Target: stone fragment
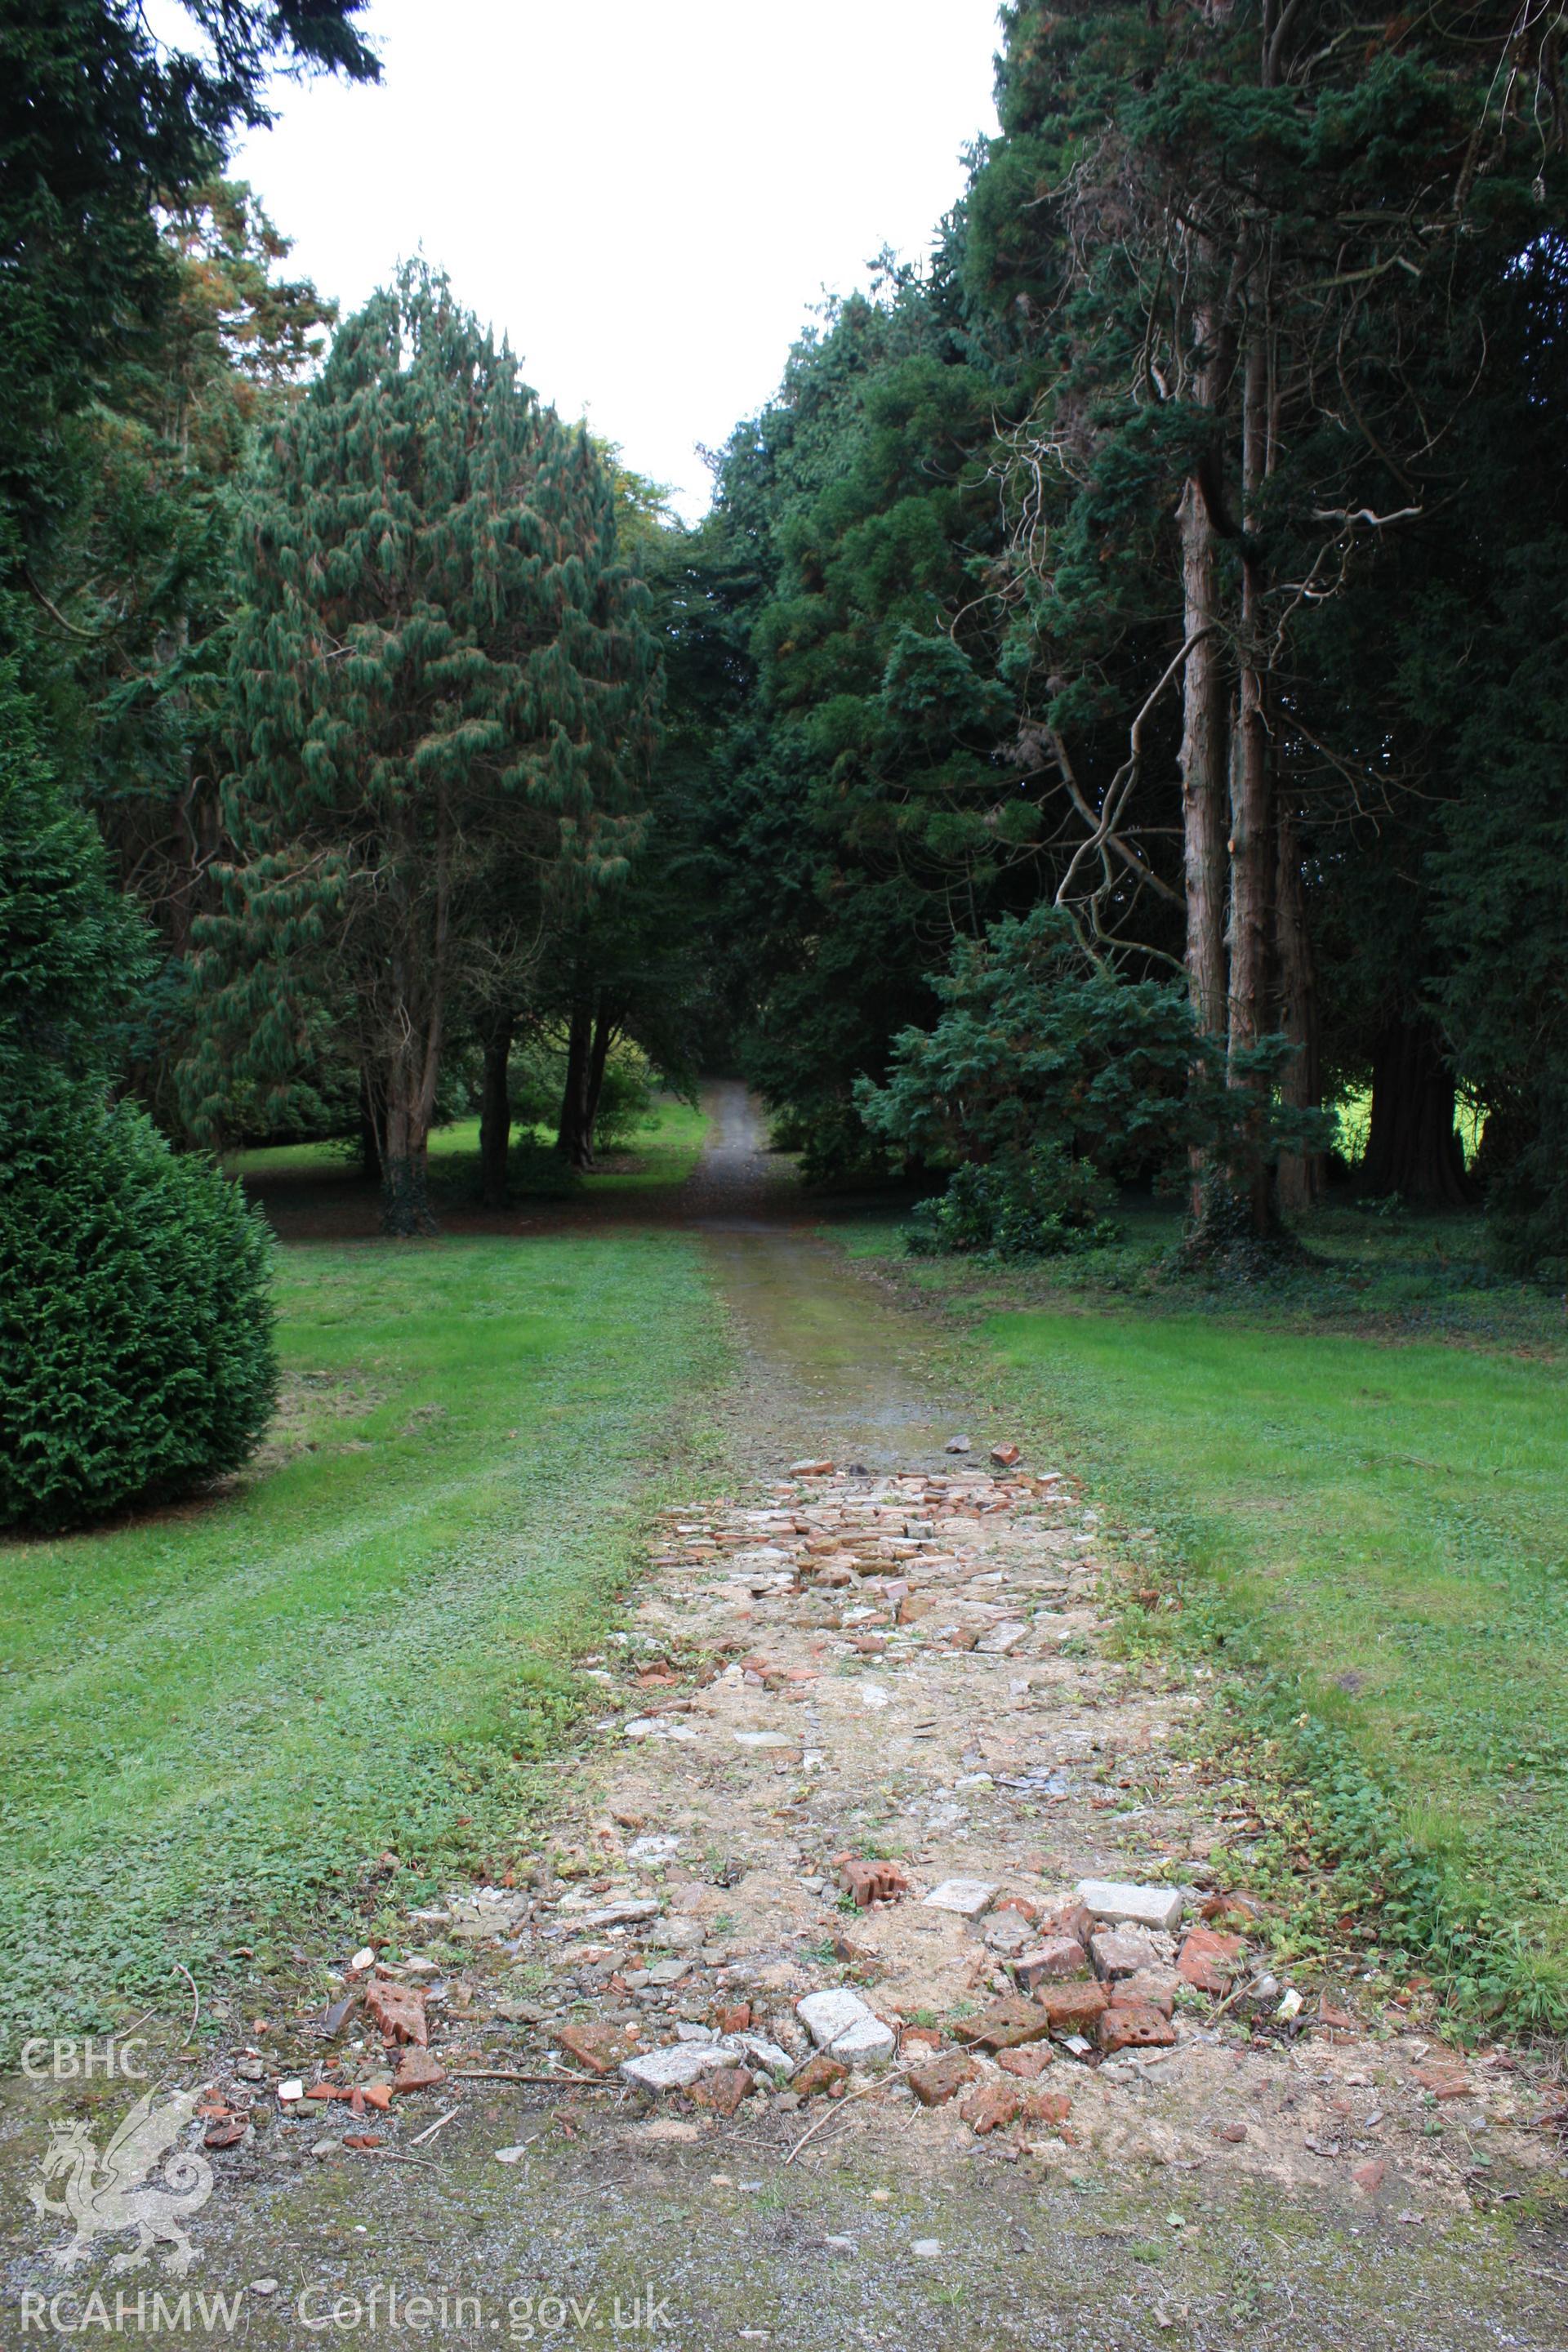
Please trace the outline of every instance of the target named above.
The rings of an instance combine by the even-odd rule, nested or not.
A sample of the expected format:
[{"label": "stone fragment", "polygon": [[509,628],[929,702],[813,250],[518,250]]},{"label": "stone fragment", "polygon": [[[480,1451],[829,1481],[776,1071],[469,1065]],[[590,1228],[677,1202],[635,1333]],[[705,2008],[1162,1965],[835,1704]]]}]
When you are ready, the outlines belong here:
[{"label": "stone fragment", "polygon": [[1185,1899],[1183,1888],[1152,1885],[1084,1880],[1077,1889],[1078,1899],[1095,1919],[1112,1925],[1135,1925],[1164,1931],[1173,1930],[1181,1917]]},{"label": "stone fragment", "polygon": [[411,2046],[400,2054],[395,2074],[393,2087],[398,2093],[430,2090],[437,2087],[446,2080],[446,2068],[428,2050]]},{"label": "stone fragment", "polygon": [[793,2077],[792,2088],[800,2098],[808,2098],[826,2093],[847,2078],[848,2068],[826,2051],[818,2051],[805,2062]]},{"label": "stone fragment", "polygon": [[1020,2079],[1033,2081],[1054,2063],[1054,2053],[1047,2042],[1041,2042],[1027,2045],[1005,2049],[997,2053],[997,2063],[1000,2068]]},{"label": "stone fragment", "polygon": [[1101,2051],[1108,2055],[1126,2048],[1167,2047],[1175,2043],[1175,2031],[1173,2022],[1152,2005],[1142,2002],[1115,2003],[1103,2011],[1098,2022],[1098,2041]]},{"label": "stone fragment", "polygon": [[425,1991],[419,1988],[403,1985],[377,1977],[371,1981],[365,1992],[365,2009],[385,2041],[427,2046],[428,2038]]},{"label": "stone fragment", "polygon": [[1300,2015],[1304,2005],[1303,1997],[1298,1989],[1292,1987],[1287,1989],[1277,2008],[1276,2015],[1281,2021],[1291,2022]]},{"label": "stone fragment", "polygon": [[896,2046],[896,2036],[892,2029],[874,2016],[868,2016],[835,2039],[831,2046],[833,2054],[850,2064],[875,2065],[885,2063],[892,2058]]},{"label": "stone fragment", "polygon": [[1059,2037],[1094,2031],[1110,2000],[1104,1987],[1094,1981],[1041,1984],[1035,1992],[1034,2003],[1047,2018],[1048,2032]]},{"label": "stone fragment", "polygon": [[622,2061],[619,2069],[622,2078],[637,2086],[658,2092],[686,2088],[705,2074],[722,2070],[733,2063],[732,2054],[721,2044],[678,2042]]},{"label": "stone fragment", "polygon": [[911,2070],[907,2078],[920,2104],[927,2108],[943,2105],[973,2079],[976,2072],[973,2063],[961,2052],[949,2052],[934,2058],[928,2063]]},{"label": "stone fragment", "polygon": [[1050,2018],[1037,2000],[1012,1996],[1002,1999],[979,2015],[958,2021],[952,2029],[956,2039],[966,2045],[997,2052],[1044,2039],[1052,2030]]},{"label": "stone fragment", "polygon": [[1175,1966],[1184,1979],[1198,1990],[1221,1995],[1229,1990],[1245,1950],[1240,1936],[1218,1932],[1205,1926],[1193,1928],[1184,1940]]},{"label": "stone fragment", "polygon": [[978,1654],[1006,1655],[1026,1638],[1030,1629],[1026,1623],[1016,1621],[1007,1621],[993,1626],[977,1639],[975,1648]]},{"label": "stone fragment", "polygon": [[638,1897],[621,1900],[588,1912],[574,1924],[585,1931],[604,1931],[613,1927],[637,1924],[658,1916],[661,1906],[658,1897]]},{"label": "stone fragment", "polygon": [[277,2095],[279,2105],[287,2105],[304,2098],[304,2086],[302,2078],[289,2077],[281,2081],[278,2087]]},{"label": "stone fragment", "polygon": [[972,1449],[972,1442],[967,1435],[956,1435],[946,1443],[944,1450],[947,1454],[958,1455],[968,1454]]},{"label": "stone fragment", "polygon": [[743,2031],[725,2039],[739,2048],[752,2063],[771,2074],[794,2075],[795,2062],[788,2053],[773,2041],[760,2032]]},{"label": "stone fragment", "polygon": [[835,1464],[830,1460],[822,1457],[794,1462],[790,1466],[790,1475],[794,1477],[810,1477],[829,1476],[834,1473]]},{"label": "stone fragment", "polygon": [[979,2085],[969,2093],[960,2106],[960,2116],[980,2137],[1007,2126],[1016,2119],[1023,2103],[1023,2095],[1012,2084],[991,2081]]},{"label": "stone fragment", "polygon": [[635,2046],[640,2036],[637,2025],[619,2025],[607,2022],[572,2022],[563,2025],[554,2035],[557,2044],[567,2055],[596,2075],[610,2074],[627,2056],[635,2053]]},{"label": "stone fragment", "polygon": [[1140,1933],[1101,1929],[1090,1938],[1089,1955],[1096,1975],[1104,1982],[1131,1976],[1150,1965],[1153,1954],[1145,1939]]},{"label": "stone fragment", "polygon": [[815,2047],[827,2048],[852,2027],[874,2015],[866,2003],[849,1988],[833,1988],[805,1996],[795,2004],[795,2013],[811,2035]]},{"label": "stone fragment", "polygon": [[689,1955],[666,1958],[656,1962],[647,1969],[647,1980],[650,1985],[660,1987],[671,1986],[680,1982],[689,1971],[693,1963]]},{"label": "stone fragment", "polygon": [[1015,1912],[997,1913],[988,1924],[984,1932],[984,1942],[988,1948],[1005,1956],[1015,1953],[1033,1941],[1033,1931],[1028,1922]]},{"label": "stone fragment", "polygon": [[973,1918],[982,1916],[994,1899],[998,1890],[997,1885],[969,1878],[955,1878],[944,1881],[922,1898],[923,1906],[936,1908],[964,1917]]}]

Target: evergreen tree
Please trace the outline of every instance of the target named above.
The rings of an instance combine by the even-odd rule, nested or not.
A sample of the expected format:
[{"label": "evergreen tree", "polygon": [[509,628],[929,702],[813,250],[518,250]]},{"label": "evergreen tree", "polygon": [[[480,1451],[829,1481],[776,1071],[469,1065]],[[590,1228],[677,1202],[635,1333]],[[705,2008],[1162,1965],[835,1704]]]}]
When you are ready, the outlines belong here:
[{"label": "evergreen tree", "polygon": [[425,1160],[444,1046],[454,1026],[493,992],[497,904],[570,902],[620,873],[634,826],[633,773],[647,721],[651,655],[637,587],[615,559],[611,488],[585,435],[568,433],[520,382],[513,359],[456,305],[445,278],[418,266],[346,323],[320,380],[276,434],[247,498],[240,546],[245,603],[237,625],[234,671],[240,763],[224,801],[236,858],[224,873],[225,911],[205,931],[210,1013],[190,1084],[207,1124],[222,1121],[226,1089],[237,1076],[258,1085],[281,1122],[319,1115],[321,1059],[346,1058],[363,1073],[382,1167],[387,1230],[405,1234],[430,1227]]}]

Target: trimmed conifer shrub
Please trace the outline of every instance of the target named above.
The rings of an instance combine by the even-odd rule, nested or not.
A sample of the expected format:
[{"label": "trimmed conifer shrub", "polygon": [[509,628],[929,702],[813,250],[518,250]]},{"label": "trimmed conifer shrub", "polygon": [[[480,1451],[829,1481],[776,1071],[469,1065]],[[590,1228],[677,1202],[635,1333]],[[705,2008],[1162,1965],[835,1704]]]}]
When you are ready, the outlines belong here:
[{"label": "trimmed conifer shrub", "polygon": [[174,1500],[240,1466],[272,1412],[278,1378],[268,1289],[270,1239],[261,1217],[207,1160],[174,1154],[143,1114],[128,1105],[110,1109],[61,1088],[47,1118],[39,1104],[23,1126],[10,1128],[0,1160],[0,1526],[57,1531],[133,1504]]}]

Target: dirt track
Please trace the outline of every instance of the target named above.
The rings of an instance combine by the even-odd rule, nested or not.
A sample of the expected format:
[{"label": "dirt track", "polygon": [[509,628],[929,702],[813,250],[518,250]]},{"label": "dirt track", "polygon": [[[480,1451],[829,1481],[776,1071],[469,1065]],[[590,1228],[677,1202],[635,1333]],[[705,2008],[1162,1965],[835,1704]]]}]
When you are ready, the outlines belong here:
[{"label": "dirt track", "polygon": [[[343,2147],[365,2126],[278,2113],[274,2085],[219,2078],[265,2121],[215,2162],[216,2191],[193,2226],[192,2289],[246,2291],[236,2341],[589,2342],[647,2334],[672,2346],[1142,2347],[1565,2347],[1568,2247],[1533,2201],[1562,2172],[1536,2068],[1500,2051],[1464,2059],[1303,1977],[1300,2020],[1247,1989],[1268,1967],[1268,1920],[1226,1915],[1243,1939],[1226,1993],[1189,1988],[1174,1967],[1203,1902],[1226,1892],[1214,1799],[1184,1753],[1203,1692],[1107,1656],[1100,1591],[1117,1563],[1046,1433],[996,1428],[930,1382],[928,1334],[881,1301],[805,1223],[737,1088],[716,1100],[716,1142],[676,1212],[701,1234],[732,1318],[741,1371],[724,1424],[733,1474],[722,1494],[690,1494],[651,1535],[649,1574],[601,1659],[605,1715],[562,1769],[552,1830],[529,1885],[457,1891],[445,1918],[409,1925],[442,1958],[418,1970],[447,2082],[367,2118],[376,2147]],[[1012,1986],[1005,1969],[1085,1880],[1157,1881],[1183,1890],[1182,1925],[1135,1956],[1150,2002],[1172,2008],[1171,2039],[1110,2053],[1032,2034],[1016,2051],[973,2050],[958,2098],[922,2107],[901,2072],[952,2050]],[[796,2069],[810,2047],[795,2001],[829,1987],[853,1991],[899,2043],[892,2067],[858,2064],[833,2096],[803,2097],[753,2049],[734,2113],[590,2069],[726,2028],[761,2034]],[[388,2069],[354,2017],[335,2043],[300,2029],[306,2072],[373,2084]],[[52,2235],[24,2211],[7,2216],[8,2302],[62,2285],[42,2257]],[[909,1886],[867,1911],[841,1907],[840,1854],[889,1859]],[[8,2179],[26,2189],[45,2116],[32,2098],[8,2107]],[[110,2281],[106,2239],[69,2291],[149,2292],[170,2284],[152,2269]],[[993,1890],[973,1919],[922,1900],[953,1878]],[[961,2107],[989,2090],[1005,2120],[980,2137]],[[1016,1473],[994,1475],[990,1445],[1016,1435],[1026,1450]],[[798,1456],[831,1458],[835,1473],[789,1475]]]}]

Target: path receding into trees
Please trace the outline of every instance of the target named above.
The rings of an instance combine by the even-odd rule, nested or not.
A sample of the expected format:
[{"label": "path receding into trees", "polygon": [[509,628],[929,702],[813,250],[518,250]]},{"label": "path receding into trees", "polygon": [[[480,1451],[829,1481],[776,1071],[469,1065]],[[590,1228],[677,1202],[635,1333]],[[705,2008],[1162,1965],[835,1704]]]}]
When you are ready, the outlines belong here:
[{"label": "path receding into trees", "polygon": [[[192,2229],[193,2286],[246,2292],[247,2340],[595,2344],[646,2336],[696,2352],[750,2342],[815,2352],[1029,2345],[1093,2352],[1160,2345],[1331,2352],[1563,2352],[1561,2262],[1514,2227],[1557,2162],[1536,2079],[1507,2056],[1445,2050],[1303,1972],[1299,2015],[1279,2017],[1291,1971],[1213,1863],[1239,1801],[1205,1783],[1203,1682],[1118,1659],[1104,1603],[1117,1546],[1043,1429],[1010,1427],[955,1389],[949,1334],[893,1303],[822,1236],[741,1088],[717,1087],[704,1161],[679,1197],[617,1202],[615,1213],[697,1239],[728,1313],[734,1358],[715,1472],[679,1474],[612,1637],[585,1664],[602,1696],[505,1883],[453,1888],[440,1916],[408,1916],[383,1984],[423,1999],[441,2080],[353,2116],[340,2099],[279,2105],[281,2080],[374,2093],[393,2069],[365,2010],[278,2021],[223,2052],[211,2097],[248,2120]],[[1163,1887],[1181,1920],[1071,1950],[1075,1891],[1087,1880]],[[845,2066],[816,2062],[798,2004],[831,1992],[858,2021]],[[14,2281],[38,2287],[50,2233],[11,2221]],[[1046,2001],[1023,2000],[1008,1967],[1052,1942]],[[626,2057],[689,2074],[686,2088],[641,2089],[619,2071]],[[845,1858],[885,1865],[868,1908],[845,1895]],[[106,2238],[72,2289],[109,2281]],[[1220,1943],[1186,1947],[1206,1903]]]}]

